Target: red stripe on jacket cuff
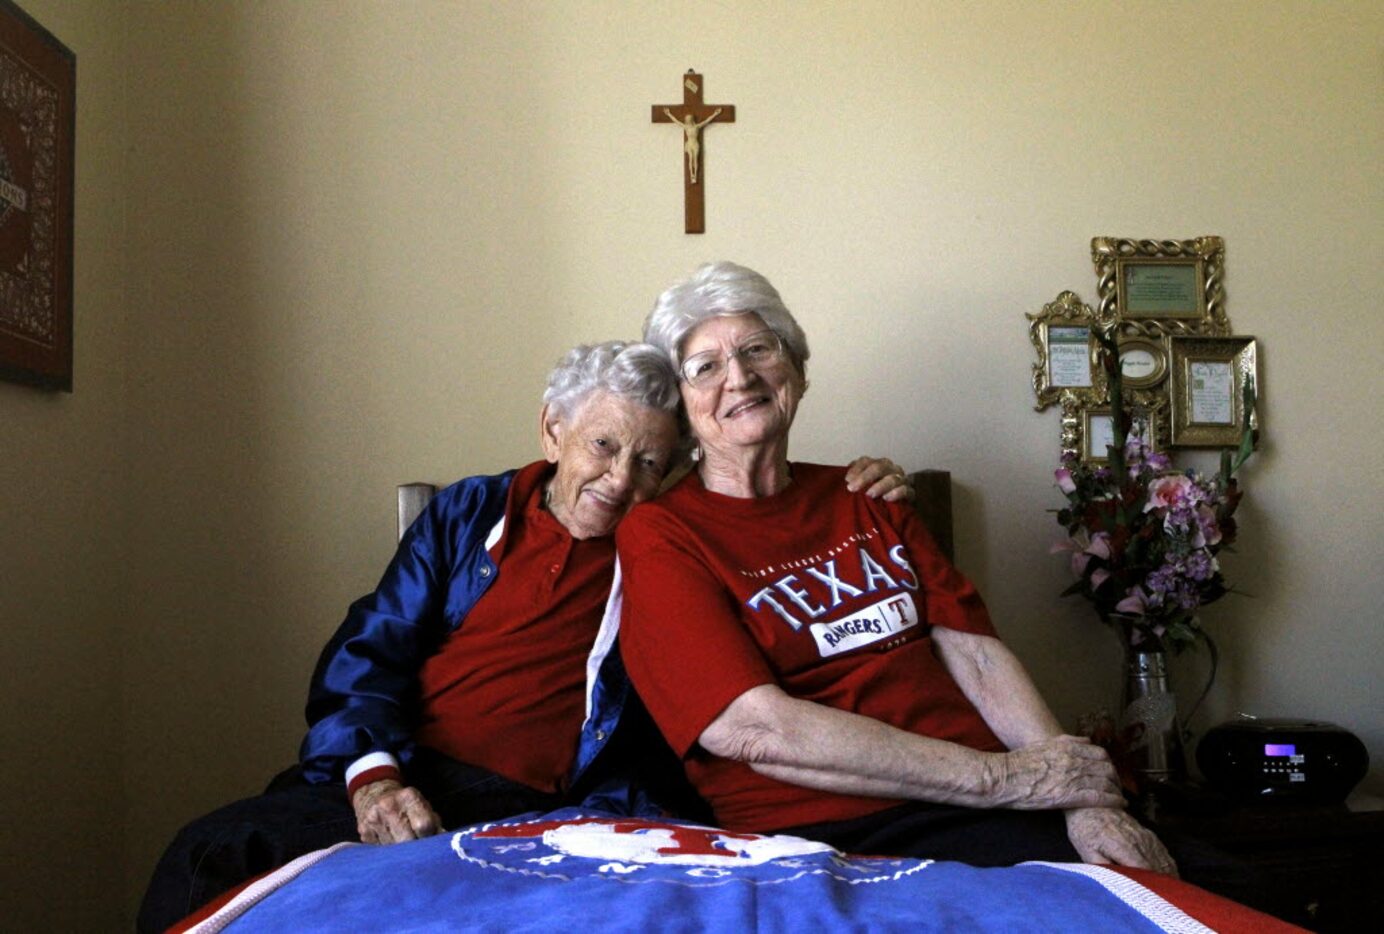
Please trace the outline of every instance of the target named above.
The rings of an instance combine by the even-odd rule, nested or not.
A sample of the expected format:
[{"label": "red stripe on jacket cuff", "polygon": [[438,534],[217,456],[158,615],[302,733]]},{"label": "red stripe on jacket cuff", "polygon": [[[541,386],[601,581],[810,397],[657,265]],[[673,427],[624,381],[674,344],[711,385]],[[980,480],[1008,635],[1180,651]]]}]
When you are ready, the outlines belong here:
[{"label": "red stripe on jacket cuff", "polygon": [[366,785],[379,781],[387,780],[402,781],[402,774],[397,767],[390,765],[382,765],[365,770],[353,777],[347,787],[348,799],[353,798],[357,790]]}]

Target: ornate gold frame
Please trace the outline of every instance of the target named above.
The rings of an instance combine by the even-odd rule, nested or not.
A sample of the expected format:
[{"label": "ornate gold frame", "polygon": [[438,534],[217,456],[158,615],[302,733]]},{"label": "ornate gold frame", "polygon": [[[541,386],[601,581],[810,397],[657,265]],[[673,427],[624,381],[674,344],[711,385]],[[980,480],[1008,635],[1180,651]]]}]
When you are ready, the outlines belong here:
[{"label": "ornate gold frame", "polygon": [[[1032,382],[1036,400],[1035,411],[1042,411],[1059,402],[1066,391],[1091,389],[1098,381],[1093,331],[1097,324],[1095,313],[1073,291],[1063,291],[1053,302],[1047,303],[1039,313],[1025,315],[1030,322],[1029,332],[1031,341],[1039,358],[1033,366]],[[1088,382],[1086,386],[1054,384],[1051,371],[1052,357],[1050,331],[1053,327],[1085,328],[1088,334],[1087,347]]]},{"label": "ornate gold frame", "polygon": [[[1165,340],[1140,337],[1120,338],[1118,344],[1122,376],[1124,386],[1131,389],[1147,389],[1160,384],[1165,380],[1169,371],[1169,351]],[[1144,352],[1150,354],[1154,359],[1153,371],[1146,375],[1130,374],[1126,360],[1126,355],[1132,352]]]},{"label": "ornate gold frame", "polygon": [[[1154,334],[1227,335],[1230,329],[1226,314],[1223,287],[1224,265],[1224,242],[1219,236],[1204,236],[1189,240],[1140,240],[1111,237],[1094,237],[1091,242],[1092,258],[1097,271],[1099,302],[1096,316],[1103,321],[1120,321],[1123,334],[1126,324],[1136,325],[1135,330],[1149,336]],[[1196,270],[1196,307],[1185,311],[1129,314],[1125,286],[1128,268],[1135,266],[1192,265]]]},{"label": "ornate gold frame", "polygon": [[[1256,397],[1260,394],[1256,339],[1248,336],[1209,337],[1173,336],[1170,342],[1170,366],[1169,389],[1172,410],[1171,443],[1177,447],[1235,447],[1239,445],[1245,429],[1244,390],[1247,381],[1253,386]],[[1195,364],[1228,364],[1232,378],[1227,406],[1230,417],[1228,422],[1197,420],[1194,377],[1192,371]],[[1258,434],[1259,425],[1257,405],[1249,417],[1249,427]]]},{"label": "ornate gold frame", "polygon": [[[1127,372],[1123,374],[1123,384],[1126,390],[1151,390],[1165,383],[1169,372],[1170,354],[1166,336],[1159,334],[1149,335],[1139,329],[1121,328],[1129,333],[1117,336],[1122,365],[1124,355],[1127,351],[1138,349],[1147,351],[1156,357],[1155,370],[1146,376],[1133,376]],[[1095,377],[1092,389],[1099,399],[1106,399],[1108,395],[1108,376],[1098,362],[1092,370]]]},{"label": "ornate gold frame", "polygon": [[[1089,451],[1090,424],[1092,417],[1109,416],[1112,411],[1109,401],[1084,392],[1067,391],[1061,395],[1061,446],[1063,455],[1072,454],[1085,463],[1100,465],[1108,464],[1108,457]],[[1141,419],[1149,426],[1145,434],[1151,448],[1156,451],[1165,451],[1169,446],[1169,400],[1160,392],[1128,390],[1127,408],[1136,419]]]}]

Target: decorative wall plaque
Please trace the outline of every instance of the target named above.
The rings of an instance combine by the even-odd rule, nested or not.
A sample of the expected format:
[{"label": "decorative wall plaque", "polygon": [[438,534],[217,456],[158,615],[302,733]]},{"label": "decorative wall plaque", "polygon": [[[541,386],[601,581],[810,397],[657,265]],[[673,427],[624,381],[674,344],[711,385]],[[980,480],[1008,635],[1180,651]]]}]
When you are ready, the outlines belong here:
[{"label": "decorative wall plaque", "polygon": [[73,212],[75,109],[75,55],[10,0],[0,0],[0,377],[69,392],[72,388]]}]

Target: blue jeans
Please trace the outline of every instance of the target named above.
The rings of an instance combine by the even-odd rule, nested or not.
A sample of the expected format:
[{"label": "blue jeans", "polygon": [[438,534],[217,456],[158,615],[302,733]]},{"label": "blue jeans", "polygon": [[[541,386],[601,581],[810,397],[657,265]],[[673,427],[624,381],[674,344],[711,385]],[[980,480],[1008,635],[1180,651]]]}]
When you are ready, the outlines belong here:
[{"label": "blue jeans", "polygon": [[[297,765],[275,777],[263,794],[227,805],[185,826],[160,859],[141,905],[136,928],[141,932],[162,932],[214,898],[245,881],[283,865],[304,854],[342,842],[359,841],[355,814],[341,784],[317,785],[306,781]],[[448,829],[531,811],[548,811],[561,806],[561,797],[524,786],[489,771],[420,747],[408,768],[408,781],[425,796]]]}]

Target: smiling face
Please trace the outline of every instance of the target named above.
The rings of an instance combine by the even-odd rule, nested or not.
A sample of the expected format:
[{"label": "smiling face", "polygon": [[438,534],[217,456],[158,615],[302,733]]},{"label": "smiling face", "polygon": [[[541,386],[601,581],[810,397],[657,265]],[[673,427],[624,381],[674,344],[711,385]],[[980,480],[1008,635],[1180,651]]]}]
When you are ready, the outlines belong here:
[{"label": "smiling face", "polygon": [[557,471],[548,488],[547,507],[574,538],[583,539],[609,535],[632,506],[654,496],[673,459],[679,437],[674,413],[646,407],[625,397],[598,389],[581,402],[571,416],[559,419],[545,404],[541,413],[541,440],[547,461],[557,464]]},{"label": "smiling face", "polygon": [[684,380],[681,384],[682,396],[692,430],[701,444],[705,455],[736,449],[754,448],[785,440],[806,382],[786,350],[775,360],[750,368],[740,356],[725,360],[751,337],[766,330],[766,326],[756,313],[710,318],[693,329],[684,340],[681,349],[682,360],[707,351],[719,353],[726,366],[725,380],[702,386],[692,386]]}]

